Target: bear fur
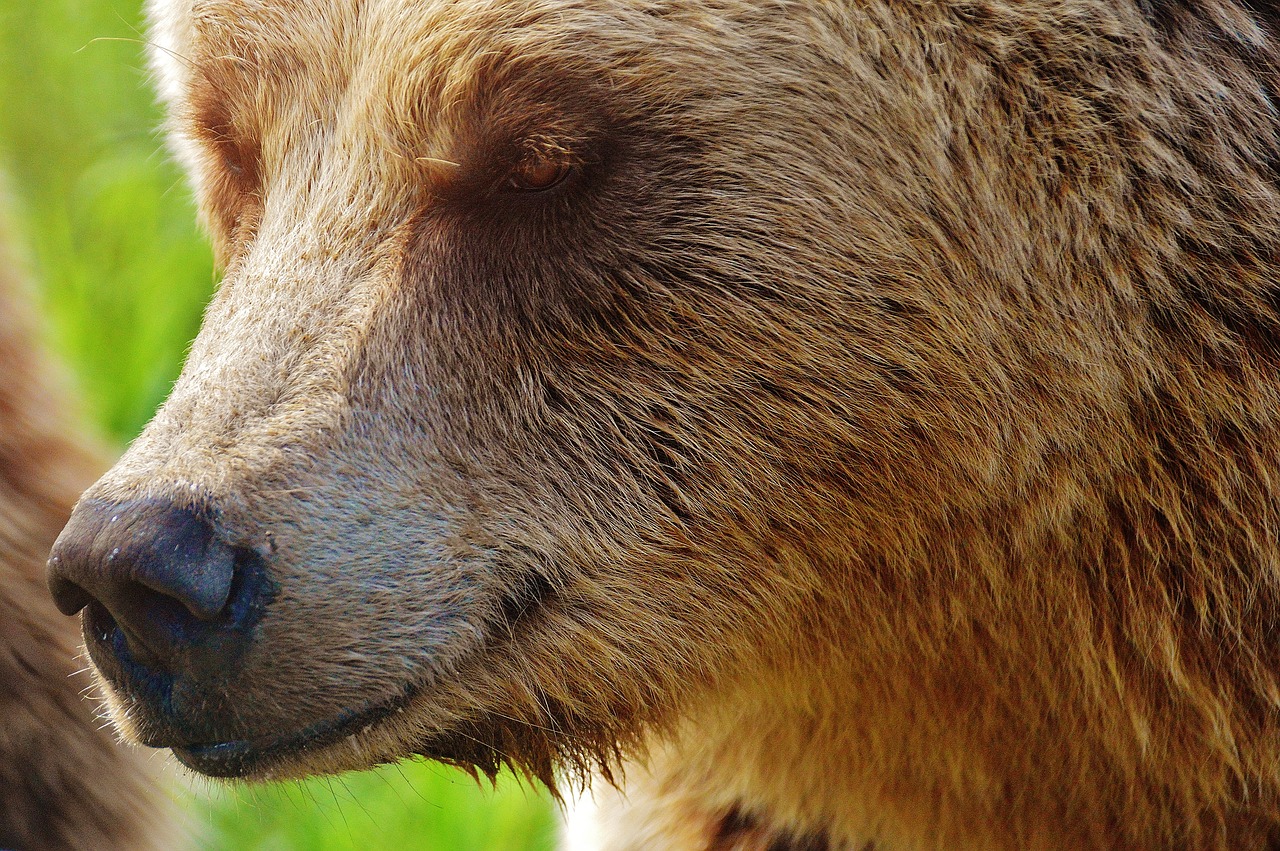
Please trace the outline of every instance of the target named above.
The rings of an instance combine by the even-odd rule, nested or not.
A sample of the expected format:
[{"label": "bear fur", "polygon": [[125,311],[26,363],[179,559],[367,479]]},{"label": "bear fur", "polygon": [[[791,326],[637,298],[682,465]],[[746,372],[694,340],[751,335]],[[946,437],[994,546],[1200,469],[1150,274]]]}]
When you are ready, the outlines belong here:
[{"label": "bear fur", "polygon": [[0,597],[0,848],[16,851],[139,851],[175,848],[171,805],[159,782],[159,763],[117,743],[106,719],[94,713],[96,696],[73,624],[56,611],[44,586],[44,559],[79,494],[105,467],[104,454],[77,431],[66,388],[38,339],[29,292],[9,254],[4,221],[0,220],[0,417]]},{"label": "bear fur", "polygon": [[178,156],[189,171],[226,274],[171,397],[120,462],[89,491],[56,550],[55,578],[70,609],[83,604],[72,579],[103,570],[115,533],[86,519],[106,506],[171,505],[203,518],[264,574],[260,619],[225,671],[143,665],[129,634],[89,641],[123,731],[208,773],[258,778],[347,770],[418,754],[487,771],[509,762],[551,783],[593,773],[607,849],[1267,849],[1280,842],[1280,12],[1273,3],[1226,0],[430,0],[152,0],[154,58]]}]

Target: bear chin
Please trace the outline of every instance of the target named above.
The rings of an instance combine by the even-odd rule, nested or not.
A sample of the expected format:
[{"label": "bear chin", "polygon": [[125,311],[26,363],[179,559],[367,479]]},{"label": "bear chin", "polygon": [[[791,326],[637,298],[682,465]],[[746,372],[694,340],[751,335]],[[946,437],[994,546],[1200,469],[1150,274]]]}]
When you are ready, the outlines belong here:
[{"label": "bear chin", "polygon": [[[171,752],[183,766],[211,778],[264,781],[365,769],[399,760],[408,754],[447,764],[492,779],[504,765],[541,781],[554,796],[558,792],[552,764],[566,759],[562,749],[546,731],[520,727],[497,715],[460,722],[456,727],[418,736],[406,747],[388,721],[406,712],[420,690],[407,689],[403,695],[388,702],[349,711],[292,733],[254,739],[170,747]],[[596,756],[591,761],[604,766],[607,758]],[[396,743],[391,750],[385,747],[388,739]]]},{"label": "bear chin", "polygon": [[336,716],[310,725],[296,732],[251,739],[171,747],[172,754],[187,768],[210,777],[235,779],[266,778],[287,772],[287,766],[301,755],[319,752],[373,727],[386,718],[402,710],[413,697],[415,690],[407,687],[401,695],[389,701],[343,712]]}]

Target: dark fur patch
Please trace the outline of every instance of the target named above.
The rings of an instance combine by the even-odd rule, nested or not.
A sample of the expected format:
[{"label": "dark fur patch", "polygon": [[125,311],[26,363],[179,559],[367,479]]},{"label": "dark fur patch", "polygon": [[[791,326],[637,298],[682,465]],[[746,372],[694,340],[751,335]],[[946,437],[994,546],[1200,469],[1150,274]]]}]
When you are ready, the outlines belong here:
[{"label": "dark fur patch", "polygon": [[[708,851],[838,851],[837,846],[833,845],[825,831],[798,834],[785,830],[764,825],[759,818],[735,807],[724,816],[719,823],[708,847]],[[858,851],[874,851],[874,845],[869,843]]]}]

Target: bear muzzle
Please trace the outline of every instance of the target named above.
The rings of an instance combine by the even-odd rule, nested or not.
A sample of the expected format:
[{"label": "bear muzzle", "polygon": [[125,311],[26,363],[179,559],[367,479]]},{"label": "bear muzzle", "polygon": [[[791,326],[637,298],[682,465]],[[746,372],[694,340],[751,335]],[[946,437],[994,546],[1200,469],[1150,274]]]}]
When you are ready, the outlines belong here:
[{"label": "bear muzzle", "polygon": [[143,711],[146,743],[165,747],[221,739],[234,733],[209,720],[208,698],[234,677],[275,592],[261,552],[228,543],[199,511],[156,499],[116,502],[89,499],[79,505],[51,551],[47,582],[58,608],[68,616],[83,611],[84,638],[92,660],[115,690]]}]

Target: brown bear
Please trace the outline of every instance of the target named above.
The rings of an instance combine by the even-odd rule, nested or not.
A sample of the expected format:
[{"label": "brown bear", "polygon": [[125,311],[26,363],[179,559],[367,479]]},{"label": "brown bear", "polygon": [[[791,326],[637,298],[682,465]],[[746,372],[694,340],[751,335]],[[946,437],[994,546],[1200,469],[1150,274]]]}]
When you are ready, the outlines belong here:
[{"label": "brown bear", "polygon": [[612,849],[1266,849],[1280,842],[1280,10],[1262,0],[153,0],[151,39],[177,154],[189,170],[226,274],[171,397],[119,463],[85,494],[50,558],[50,585],[62,612],[83,612],[84,635],[124,734],[209,775],[254,779],[346,770],[418,754],[488,772],[507,762],[551,783],[601,777],[602,842]]},{"label": "brown bear", "polygon": [[156,761],[118,745],[104,717],[96,717],[88,668],[77,654],[77,629],[58,613],[45,590],[44,563],[48,550],[69,515],[77,495],[105,468],[104,456],[74,429],[66,389],[38,342],[28,293],[6,248],[4,221],[0,221],[0,442],[0,682],[0,848],[22,851],[136,851],[174,848],[170,804],[158,781]]}]

